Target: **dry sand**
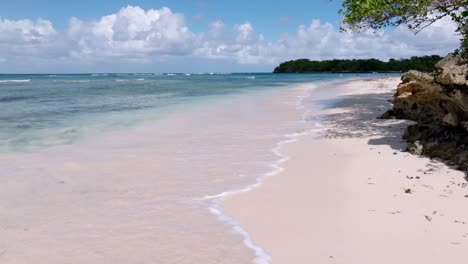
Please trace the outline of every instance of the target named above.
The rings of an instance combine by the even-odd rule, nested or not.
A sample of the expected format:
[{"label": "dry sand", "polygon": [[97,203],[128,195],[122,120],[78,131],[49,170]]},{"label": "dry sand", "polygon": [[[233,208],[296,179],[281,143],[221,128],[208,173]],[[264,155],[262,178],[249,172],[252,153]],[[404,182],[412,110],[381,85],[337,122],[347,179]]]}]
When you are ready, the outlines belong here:
[{"label": "dry sand", "polygon": [[[395,264],[416,263],[433,264],[452,263],[468,263],[468,197],[468,189],[462,172],[453,170],[436,161],[411,155],[401,151],[405,147],[400,137],[408,122],[392,120],[378,120],[374,118],[390,107],[388,102],[398,82],[398,78],[382,78],[369,81],[354,81],[346,83],[340,89],[344,95],[343,100],[315,115],[325,117],[326,132],[299,137],[297,141],[283,146],[280,151],[291,159],[283,164],[284,172],[268,178],[262,186],[249,192],[227,197],[222,204],[223,210],[238,221],[251,235],[253,240],[270,255],[274,264],[327,263],[360,264]],[[411,193],[404,193],[409,188]]]}]

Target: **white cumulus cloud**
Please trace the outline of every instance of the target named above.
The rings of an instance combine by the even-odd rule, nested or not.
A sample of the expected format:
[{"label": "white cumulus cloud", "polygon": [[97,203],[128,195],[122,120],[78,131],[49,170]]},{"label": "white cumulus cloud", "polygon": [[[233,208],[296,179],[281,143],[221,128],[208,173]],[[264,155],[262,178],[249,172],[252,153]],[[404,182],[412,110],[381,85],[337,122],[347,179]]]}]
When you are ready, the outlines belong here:
[{"label": "white cumulus cloud", "polygon": [[99,21],[85,22],[75,18],[71,18],[69,28],[66,33],[67,37],[75,44],[71,53],[74,58],[88,60],[102,60],[118,58],[131,61],[140,60],[145,61],[173,55],[185,55],[190,54],[193,48],[192,44],[195,36],[185,24],[184,16],[181,14],[174,13],[168,8],[162,8],[158,10],[151,9],[146,11],[139,7],[129,6],[121,9],[118,13],[102,17]]},{"label": "white cumulus cloud", "polygon": [[20,59],[32,56],[38,56],[44,49],[49,49],[54,45],[53,40],[57,34],[51,22],[46,20],[40,19],[33,21],[27,19],[14,21],[0,18],[0,57],[2,57],[1,62],[6,62],[10,59]]},{"label": "white cumulus cloud", "polygon": [[238,38],[245,39],[248,34],[249,41],[243,42],[237,41],[238,50],[251,51],[247,53],[248,61],[242,58],[245,54],[236,52],[230,55],[240,63],[259,63],[274,64],[288,59],[307,58],[319,60],[337,58],[377,58],[385,60],[392,58],[403,58],[411,56],[439,54],[443,55],[452,51],[459,46],[459,37],[455,32],[457,26],[448,19],[439,21],[430,27],[416,35],[403,25],[392,30],[374,32],[370,30],[358,33],[354,32],[341,32],[330,23],[323,23],[319,20],[314,20],[308,25],[300,25],[295,34],[285,34],[276,41],[266,43],[261,35],[253,36],[254,29],[250,27],[243,28]]},{"label": "white cumulus cloud", "polygon": [[[276,39],[267,41],[263,35],[257,31],[252,23],[248,22],[230,26],[220,20],[209,23],[207,30],[196,33],[192,32],[186,23],[184,15],[165,8],[145,10],[137,6],[127,6],[113,14],[107,15],[92,21],[85,21],[78,18],[71,18],[67,30],[57,31],[50,20],[39,19],[35,21],[26,19],[22,20],[0,19],[0,71],[14,64],[42,69],[48,65],[66,65],[127,64],[150,64],[188,59],[193,62],[197,60],[215,60],[244,65],[273,65],[285,60],[301,58],[319,59],[344,58],[368,58],[372,57],[381,59],[400,58],[418,55],[446,54],[459,46],[459,37],[455,32],[456,26],[448,19],[439,21],[416,35],[403,26],[378,32],[368,31],[359,33],[349,32],[340,32],[338,28],[330,23],[314,19],[310,24],[299,25],[295,32],[283,34]],[[200,65],[194,65],[199,71]]]}]

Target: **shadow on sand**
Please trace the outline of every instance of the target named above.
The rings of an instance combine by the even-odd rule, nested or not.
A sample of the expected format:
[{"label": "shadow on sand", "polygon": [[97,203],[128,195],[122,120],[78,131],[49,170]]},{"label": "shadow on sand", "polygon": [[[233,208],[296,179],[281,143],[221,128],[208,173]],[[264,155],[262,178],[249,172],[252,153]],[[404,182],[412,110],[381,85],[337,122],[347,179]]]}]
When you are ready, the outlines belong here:
[{"label": "shadow on sand", "polygon": [[372,138],[367,142],[371,145],[388,145],[397,150],[404,150],[407,144],[402,140],[402,136],[406,127],[412,123],[411,121],[401,120],[388,120],[376,119],[386,111],[390,109],[392,105],[389,101],[393,95],[392,93],[371,93],[369,94],[364,94],[341,96],[342,100],[334,101],[320,101],[316,102],[323,106],[327,113],[318,117],[321,121],[328,129],[322,135],[323,138],[333,138],[337,139],[354,138]]}]

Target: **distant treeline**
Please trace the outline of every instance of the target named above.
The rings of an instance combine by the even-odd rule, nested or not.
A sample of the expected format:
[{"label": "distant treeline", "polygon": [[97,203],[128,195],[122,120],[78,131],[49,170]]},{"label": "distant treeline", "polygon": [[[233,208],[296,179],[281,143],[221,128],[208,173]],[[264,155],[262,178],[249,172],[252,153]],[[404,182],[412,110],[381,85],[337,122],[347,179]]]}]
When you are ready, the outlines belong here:
[{"label": "distant treeline", "polygon": [[355,73],[382,72],[403,72],[411,70],[416,70],[429,72],[434,70],[435,64],[443,58],[437,55],[428,56],[418,57],[414,56],[409,59],[402,59],[398,60],[394,59],[390,59],[388,62],[384,62],[377,59],[342,60],[334,59],[336,60],[313,61],[306,59],[293,60],[291,61],[281,63],[278,67],[275,68],[274,73],[305,73],[324,72]]}]

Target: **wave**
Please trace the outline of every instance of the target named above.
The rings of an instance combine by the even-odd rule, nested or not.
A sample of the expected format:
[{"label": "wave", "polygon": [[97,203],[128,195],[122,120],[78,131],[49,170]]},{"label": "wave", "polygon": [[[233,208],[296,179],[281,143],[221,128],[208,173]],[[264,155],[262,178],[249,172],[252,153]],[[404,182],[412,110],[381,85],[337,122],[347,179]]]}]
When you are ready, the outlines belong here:
[{"label": "wave", "polygon": [[289,157],[280,152],[281,147],[286,144],[297,141],[297,138],[308,134],[310,132],[298,132],[300,133],[285,134],[285,139],[277,143],[271,151],[280,158],[270,164],[272,170],[261,175],[256,178],[254,183],[241,189],[228,190],[219,194],[204,197],[199,200],[204,201],[211,201],[209,211],[221,221],[231,226],[234,231],[238,233],[243,237],[243,241],[246,246],[252,250],[253,250],[256,256],[254,263],[259,264],[271,264],[272,259],[265,250],[255,243],[248,232],[244,229],[241,226],[236,220],[222,212],[220,208],[220,202],[227,197],[238,194],[248,192],[263,185],[266,178],[276,175],[283,171],[284,169],[281,164],[289,160]]},{"label": "wave", "polygon": [[30,79],[23,79],[19,80],[0,80],[0,83],[27,83],[31,81]]},{"label": "wave", "polygon": [[108,76],[110,75],[108,74],[92,74],[89,76],[93,77]]},{"label": "wave", "polygon": [[91,81],[89,80],[54,80],[54,82],[69,83],[88,83]]},{"label": "wave", "polygon": [[131,75],[135,76],[150,76],[155,74],[152,73],[136,73]]},{"label": "wave", "polygon": [[123,82],[128,81],[126,82],[135,81],[143,81],[146,79],[142,78],[137,78],[139,79],[114,79],[114,81],[119,82]]},{"label": "wave", "polygon": [[247,76],[246,79],[256,79],[256,77],[254,76]]},{"label": "wave", "polygon": [[28,96],[8,96],[4,97],[0,97],[0,103],[12,102],[17,101],[26,100],[30,99],[34,99],[36,97]]}]

